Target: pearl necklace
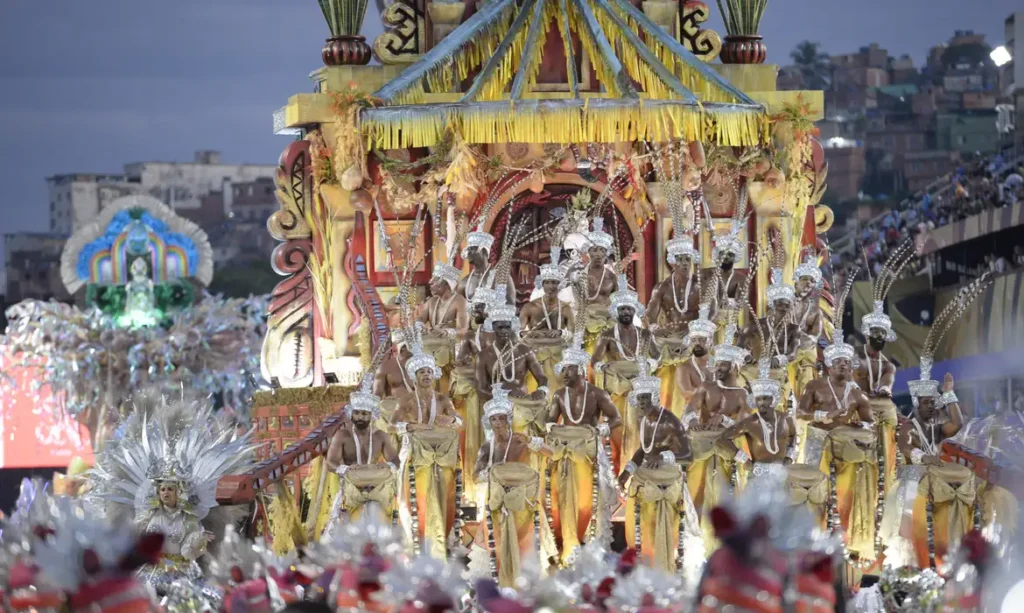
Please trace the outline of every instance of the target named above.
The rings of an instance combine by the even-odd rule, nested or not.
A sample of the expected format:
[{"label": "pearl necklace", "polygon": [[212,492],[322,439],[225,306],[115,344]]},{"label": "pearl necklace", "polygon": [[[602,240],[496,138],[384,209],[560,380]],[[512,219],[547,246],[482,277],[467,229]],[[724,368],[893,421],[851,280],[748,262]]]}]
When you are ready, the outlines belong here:
[{"label": "pearl necklace", "polygon": [[475,269],[469,273],[466,283],[466,297],[468,301],[471,301],[479,287],[480,283],[484,281],[490,269],[490,264],[487,264],[484,269],[480,280],[473,289],[472,293],[469,292],[469,288],[474,276],[477,272]]},{"label": "pearl necklace", "polygon": [[441,303],[440,298],[434,303],[433,308],[430,313],[430,322],[432,327],[440,327],[446,314],[448,313],[451,305],[456,298],[457,294],[452,293],[445,304],[443,309],[441,309],[441,315],[442,321],[437,320],[438,305]]},{"label": "pearl necklace", "polygon": [[584,391],[580,405],[580,414],[578,418],[573,418],[568,386],[564,390],[564,401],[567,419],[574,425],[579,425],[582,421],[585,415],[586,409],[587,395],[589,391],[589,384],[584,381]]},{"label": "pearl necklace", "polygon": [[[778,437],[778,414],[776,411],[772,426],[770,429],[767,422],[760,413],[757,414],[762,430],[764,444],[767,450],[773,455],[777,454],[779,450]],[[774,449],[770,441],[770,437],[774,439]]]},{"label": "pearl necklace", "polygon": [[561,304],[556,296],[556,304],[558,308],[556,312],[557,320],[555,327],[551,326],[551,316],[545,302],[545,298],[543,295],[540,299],[541,304],[544,314],[544,320],[548,330],[554,330],[561,331],[562,329]]},{"label": "pearl necklace", "polygon": [[658,418],[654,425],[651,439],[649,445],[646,441],[646,425],[648,422],[646,414],[641,422],[640,430],[641,440],[641,447],[645,454],[649,454],[653,450],[655,443],[658,429],[664,413],[664,407],[661,407]]},{"label": "pearl necklace", "polygon": [[499,370],[502,380],[509,383],[516,381],[516,357],[514,353],[515,346],[510,344],[512,356],[511,365],[511,375],[507,374],[508,369],[505,364],[504,353],[498,349],[496,342],[492,340],[492,348],[494,351],[497,359],[496,368],[495,370]]},{"label": "pearl necklace", "polygon": [[[507,460],[510,449],[511,443],[514,435],[510,434],[504,453],[502,463],[507,463]],[[492,441],[489,452],[488,468],[494,467],[494,441]]]},{"label": "pearl necklace", "polygon": [[675,274],[671,275],[670,282],[673,294],[673,308],[681,315],[685,315],[688,311],[688,303],[693,277],[692,273],[687,277],[687,281],[684,293],[684,303],[682,309],[680,309],[678,300],[676,279]]},{"label": "pearl necklace", "polygon": [[[603,287],[603,284],[608,270],[606,266],[602,266],[602,274],[595,293],[591,296],[588,288],[587,294],[588,302],[596,300],[599,296]],[[589,274],[589,270],[588,273],[588,284],[590,279]]]},{"label": "pearl necklace", "polygon": [[935,437],[935,424],[933,419],[929,424],[931,436],[931,439],[926,438],[924,431],[919,422],[915,417],[912,421],[921,439],[923,450],[928,455],[938,455],[937,445],[934,443]]},{"label": "pearl necklace", "polygon": [[[356,465],[363,465],[362,456],[362,448],[360,440],[355,430],[354,426],[349,427],[355,441],[357,460]],[[370,456],[372,456],[373,446],[373,426],[371,423],[368,441],[368,450],[367,465],[369,462]]]},{"label": "pearl necklace", "polygon": [[867,365],[868,375],[870,390],[873,393],[877,393],[880,386],[883,372],[882,359],[884,358],[880,352],[877,360],[879,372],[877,381],[875,380],[871,363],[871,359],[865,350],[865,354]]},{"label": "pearl necklace", "polygon": [[631,358],[622,346],[619,325],[617,322],[614,328],[614,339],[621,359],[628,361],[636,361],[638,354],[640,339],[640,334],[638,331],[634,350]]},{"label": "pearl necklace", "polygon": [[[433,426],[437,413],[437,398],[435,393],[431,389],[431,402],[429,410],[429,418],[427,425]],[[418,422],[423,424],[422,404],[418,393],[415,394],[417,405]]]},{"label": "pearl necklace", "polygon": [[840,401],[830,378],[827,378],[827,383],[835,401],[838,409],[845,411],[846,409],[846,405],[851,388],[848,381],[844,391],[844,393],[842,401]]}]

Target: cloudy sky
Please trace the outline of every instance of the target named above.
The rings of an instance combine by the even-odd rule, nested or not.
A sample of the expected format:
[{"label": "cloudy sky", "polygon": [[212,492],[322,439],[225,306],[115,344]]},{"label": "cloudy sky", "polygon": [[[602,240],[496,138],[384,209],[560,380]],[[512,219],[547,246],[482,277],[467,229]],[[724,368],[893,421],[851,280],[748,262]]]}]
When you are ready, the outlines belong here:
[{"label": "cloudy sky", "polygon": [[[228,162],[273,163],[288,141],[271,133],[271,113],[292,94],[311,90],[307,74],[320,64],[320,49],[327,32],[315,0],[55,0],[0,0],[0,185],[0,233],[48,230],[48,207],[44,177],[75,172],[120,172],[125,161],[188,161],[196,149],[217,149]],[[804,39],[820,41],[827,52],[844,53],[876,41],[894,55],[909,53],[921,64],[929,47],[946,40],[956,28],[984,32],[992,43],[1002,42],[1004,18],[1013,10],[1021,8],[1019,0],[986,0],[971,5],[960,0],[771,0],[761,29],[769,49],[769,61],[783,64],[794,45]],[[363,30],[370,38],[381,31],[373,1]]]}]

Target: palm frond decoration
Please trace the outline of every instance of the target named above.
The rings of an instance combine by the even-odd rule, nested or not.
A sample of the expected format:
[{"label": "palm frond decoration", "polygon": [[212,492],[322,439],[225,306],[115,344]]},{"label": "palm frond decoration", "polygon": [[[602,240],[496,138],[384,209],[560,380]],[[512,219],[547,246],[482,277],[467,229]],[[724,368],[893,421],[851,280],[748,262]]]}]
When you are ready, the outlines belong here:
[{"label": "palm frond decoration", "polygon": [[332,37],[349,36],[359,35],[365,16],[369,0],[317,0]]},{"label": "palm frond decoration", "polygon": [[727,34],[731,36],[754,36],[758,35],[759,26],[769,0],[723,0],[716,0],[727,30]]}]

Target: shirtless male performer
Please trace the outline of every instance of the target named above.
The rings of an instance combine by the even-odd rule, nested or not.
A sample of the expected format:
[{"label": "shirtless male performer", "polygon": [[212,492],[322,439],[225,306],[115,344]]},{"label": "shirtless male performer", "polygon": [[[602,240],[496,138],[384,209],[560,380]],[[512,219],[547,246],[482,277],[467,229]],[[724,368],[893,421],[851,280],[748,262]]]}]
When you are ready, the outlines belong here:
[{"label": "shirtless male performer", "polygon": [[[795,287],[783,281],[781,269],[773,269],[771,275],[771,282],[766,291],[768,310],[766,317],[750,322],[744,331],[744,347],[753,355],[765,355],[765,349],[759,346],[761,337],[756,328],[758,326],[765,331],[765,338],[774,339],[773,347],[777,354],[771,356],[773,369],[784,369],[795,358],[799,343],[799,331],[797,326],[792,320],[792,310],[795,299]],[[757,373],[757,365],[745,371],[750,375]],[[790,385],[784,385],[781,394],[786,397]],[[785,403],[789,398],[782,398]],[[752,380],[754,376],[747,376]]]},{"label": "shirtless male performer", "polygon": [[574,328],[574,317],[571,305],[559,299],[559,293],[565,281],[559,265],[560,248],[554,245],[551,249],[551,263],[542,266],[536,280],[543,292],[542,296],[524,305],[520,314],[521,327],[525,336],[552,339],[561,339],[568,342]]},{"label": "shirtless male performer", "polygon": [[626,464],[618,479],[620,486],[625,488],[629,479],[640,467],[657,468],[664,465],[673,465],[689,459],[691,454],[685,428],[680,420],[664,408],[658,400],[660,381],[655,377],[638,377],[634,382],[633,401],[637,407],[640,417],[641,445]]},{"label": "shirtless male performer", "polygon": [[587,253],[589,260],[586,270],[588,280],[587,287],[587,305],[606,305],[612,293],[616,288],[616,279],[615,274],[607,260],[608,256],[614,245],[614,238],[603,230],[604,219],[599,217],[593,220],[593,231],[586,233],[587,243]]},{"label": "shirtless male performer", "polygon": [[[698,317],[700,301],[700,285],[697,275],[697,267],[694,263],[699,261],[699,252],[694,246],[693,237],[687,233],[679,237],[669,240],[666,246],[667,252],[667,261],[671,270],[670,276],[656,285],[647,308],[647,319],[653,331],[662,328],[684,330],[688,322]],[[664,315],[664,325],[658,320]]]},{"label": "shirtless male performer", "polygon": [[823,285],[823,277],[815,254],[809,254],[802,263],[795,268],[794,273],[796,300],[793,310],[793,320],[796,324],[799,339],[795,358],[789,366],[789,375],[795,397],[799,399],[807,385],[817,374],[819,340],[824,333],[824,321],[821,310],[820,302]]},{"label": "shirtless male performer", "polygon": [[450,265],[438,263],[434,268],[429,287],[431,295],[420,307],[417,319],[426,326],[426,334],[435,337],[448,338],[454,341],[460,333],[464,333],[468,327],[468,311],[466,298],[455,291],[459,281],[460,270]]},{"label": "shirtless male performer", "polygon": [[[946,373],[939,393],[938,383],[930,379],[930,364],[926,367],[922,364],[921,379],[908,382],[914,407],[913,416],[908,419],[901,419],[898,442],[901,453],[908,463],[913,464],[942,465],[939,458],[940,446],[943,441],[956,435],[964,425],[963,415],[955,392],[952,374]],[[943,410],[948,411],[948,419],[941,414]]]},{"label": "shirtless male performer", "polygon": [[826,377],[813,380],[809,383],[800,400],[797,417],[810,421],[812,426],[821,430],[829,431],[841,426],[859,426],[872,425],[874,421],[869,399],[852,379],[855,351],[852,346],[840,340],[841,329],[837,326],[833,342],[824,350],[825,364],[828,372]]},{"label": "shirtless male performer", "polygon": [[494,280],[495,270],[489,265],[489,257],[494,241],[494,236],[484,231],[479,227],[474,231],[470,232],[467,237],[466,246],[462,252],[462,258],[470,263],[470,272],[459,280],[456,292],[465,298],[469,304],[473,302],[477,289],[481,287],[492,287],[496,284],[505,284],[507,288],[507,298],[509,304],[515,304],[515,289],[510,279],[500,280]]},{"label": "shirtless male performer", "polygon": [[375,395],[383,399],[394,399],[399,400],[413,392],[412,382],[406,376],[405,365],[412,354],[405,339],[405,329],[395,327],[391,330],[392,344],[392,352],[384,361],[375,376],[373,391]]},{"label": "shirtless male performer", "polygon": [[[530,435],[538,435],[543,429],[545,410],[544,403],[548,396],[548,379],[531,349],[516,338],[520,323],[513,306],[501,304],[497,305],[492,304],[488,309],[488,319],[486,325],[494,333],[494,340],[485,346],[477,358],[477,378],[478,392],[482,402],[491,399],[491,387],[497,383],[507,390],[512,401],[517,407],[514,429]],[[539,386],[532,394],[527,394],[526,375],[529,371]],[[504,290],[499,288],[498,295]]]},{"label": "shirtless male performer", "polygon": [[[756,412],[728,428],[721,435],[718,443],[734,454],[737,462],[752,470],[752,476],[757,477],[774,471],[768,465],[789,465],[795,460],[798,452],[796,426],[793,418],[777,410],[782,391],[781,382],[770,377],[770,358],[762,358],[759,363],[759,377],[751,382],[750,400]],[[745,438],[750,450],[749,454],[735,445],[734,440],[741,436]]]},{"label": "shirtless male performer", "polygon": [[[380,417],[380,398],[369,392],[370,382],[368,378],[359,391],[352,393],[345,412],[349,423],[339,428],[331,440],[325,458],[328,470],[337,473],[342,479],[341,488],[334,498],[326,531],[328,535],[332,534],[343,515],[356,520],[368,501],[377,504],[386,513],[394,508],[395,498],[393,490],[376,488],[394,479],[399,458],[388,434],[373,425]],[[354,491],[369,487],[370,495],[356,495]],[[388,470],[380,470],[385,465]]]},{"label": "shirtless male performer", "polygon": [[428,430],[436,427],[458,429],[462,429],[462,422],[450,398],[435,391],[434,383],[442,375],[432,356],[425,354],[417,342],[412,342],[412,355],[406,364],[406,374],[414,383],[414,393],[401,400],[397,409],[392,417],[392,427],[395,434],[403,435],[409,432]]},{"label": "shirtless male performer", "polygon": [[611,432],[619,429],[621,418],[608,393],[587,382],[586,375],[591,355],[582,349],[582,332],[574,337],[571,346],[563,352],[563,357],[556,370],[563,378],[564,388],[555,394],[547,416],[548,425],[547,444],[553,451],[551,468],[552,518],[555,535],[560,544],[562,561],[568,561],[577,547],[587,540],[588,532],[593,516],[603,517],[609,512],[598,494],[598,509],[593,506],[595,474],[600,477],[610,461],[604,452],[604,442]]},{"label": "shirtless male performer", "polygon": [[[736,263],[744,253],[745,244],[741,239],[744,219],[733,219],[729,231],[723,235],[715,236],[712,257],[713,261],[719,270],[716,281],[715,296],[718,304],[724,305],[732,301],[742,304],[745,298],[737,295],[744,282],[746,273],[737,271],[735,267]],[[740,203],[741,210],[745,209],[745,203]]]},{"label": "shirtless male performer", "polygon": [[691,400],[683,421],[694,431],[713,430],[729,427],[747,416],[750,410],[747,400],[747,390],[738,383],[738,367],[746,361],[747,351],[733,344],[736,331],[735,323],[729,323],[725,331],[723,342],[713,348],[714,368],[714,378],[701,384]]}]

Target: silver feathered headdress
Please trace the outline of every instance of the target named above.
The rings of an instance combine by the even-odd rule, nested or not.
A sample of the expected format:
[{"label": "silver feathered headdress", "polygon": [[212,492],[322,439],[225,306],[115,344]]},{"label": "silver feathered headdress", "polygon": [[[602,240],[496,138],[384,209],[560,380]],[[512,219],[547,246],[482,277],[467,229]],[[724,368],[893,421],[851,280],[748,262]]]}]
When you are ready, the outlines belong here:
[{"label": "silver feathered headdress", "polygon": [[216,486],[221,477],[246,472],[254,465],[254,446],[249,435],[238,437],[233,430],[218,428],[212,403],[208,401],[171,400],[164,396],[143,394],[135,400],[132,413],[120,429],[120,433],[98,456],[92,475],[93,488],[89,494],[107,503],[108,518],[117,518],[111,512],[131,510],[130,516],[137,516],[145,512],[157,499],[157,485],[164,481],[175,481],[180,487],[179,497],[185,511],[202,521],[216,505]]},{"label": "silver feathered headdress", "polygon": [[913,239],[909,239],[893,251],[883,266],[873,284],[873,308],[871,312],[863,316],[861,322],[861,331],[865,338],[869,336],[871,329],[883,329],[886,333],[886,342],[892,342],[897,339],[892,327],[892,323],[890,317],[884,313],[884,306],[885,298],[894,283],[899,277],[905,267],[913,258]]}]

